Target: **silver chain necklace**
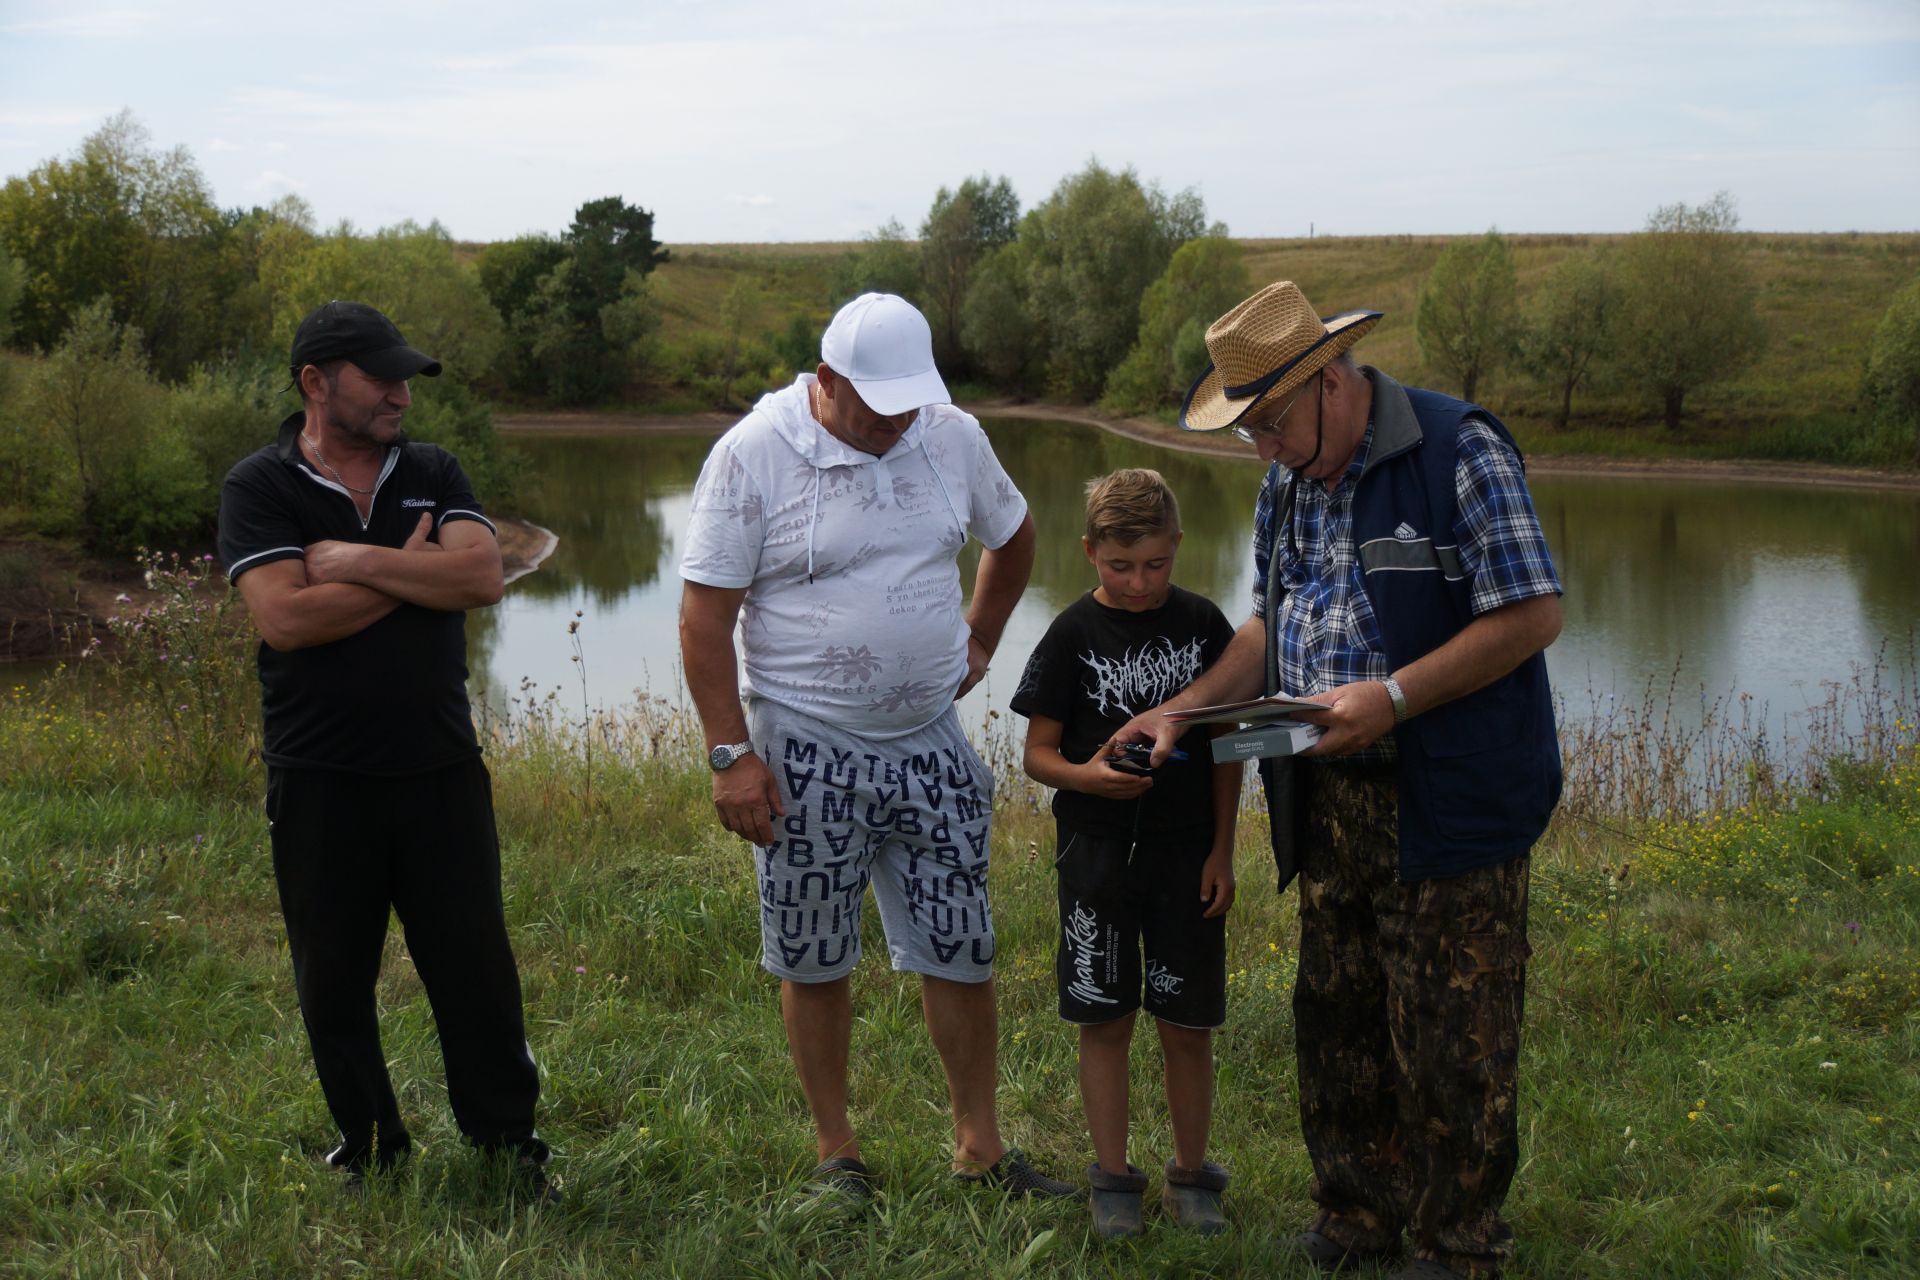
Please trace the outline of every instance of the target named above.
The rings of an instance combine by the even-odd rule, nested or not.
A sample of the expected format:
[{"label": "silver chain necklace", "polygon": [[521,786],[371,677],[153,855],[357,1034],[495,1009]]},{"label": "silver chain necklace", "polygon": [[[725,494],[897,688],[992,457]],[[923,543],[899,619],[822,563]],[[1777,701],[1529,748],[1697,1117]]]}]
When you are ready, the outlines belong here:
[{"label": "silver chain necklace", "polygon": [[361,488],[351,485],[337,469],[327,462],[314,439],[303,431],[300,436],[312,450],[315,458],[325,470],[331,474],[337,482],[352,493],[367,496],[374,492],[374,488]]}]

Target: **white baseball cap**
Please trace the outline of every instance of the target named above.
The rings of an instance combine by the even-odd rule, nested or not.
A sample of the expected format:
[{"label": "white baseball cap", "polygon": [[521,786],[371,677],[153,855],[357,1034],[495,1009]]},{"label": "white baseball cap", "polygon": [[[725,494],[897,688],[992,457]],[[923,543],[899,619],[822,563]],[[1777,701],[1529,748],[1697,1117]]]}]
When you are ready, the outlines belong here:
[{"label": "white baseball cap", "polygon": [[937,403],[948,403],[952,399],[934,364],[929,323],[911,303],[896,295],[870,292],[860,295],[840,309],[824,333],[821,344],[821,359],[830,369],[851,382],[863,402],[877,414],[891,416]]}]

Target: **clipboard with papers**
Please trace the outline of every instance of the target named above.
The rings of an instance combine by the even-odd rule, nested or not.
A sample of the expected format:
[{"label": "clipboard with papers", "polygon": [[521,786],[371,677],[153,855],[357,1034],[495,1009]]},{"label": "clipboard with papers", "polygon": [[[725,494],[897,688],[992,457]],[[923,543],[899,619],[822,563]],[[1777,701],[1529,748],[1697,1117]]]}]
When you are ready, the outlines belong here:
[{"label": "clipboard with papers", "polygon": [[1327,704],[1277,695],[1230,703],[1192,708],[1164,713],[1164,718],[1171,723],[1190,724],[1234,723],[1239,724],[1266,724],[1274,721],[1293,718],[1302,712],[1327,711]]}]

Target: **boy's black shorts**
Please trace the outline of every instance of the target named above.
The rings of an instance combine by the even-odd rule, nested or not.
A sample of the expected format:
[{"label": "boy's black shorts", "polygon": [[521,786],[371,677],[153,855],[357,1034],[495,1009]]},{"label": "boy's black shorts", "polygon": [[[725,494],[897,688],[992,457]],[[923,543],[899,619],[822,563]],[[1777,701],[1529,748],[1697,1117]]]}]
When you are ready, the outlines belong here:
[{"label": "boy's black shorts", "polygon": [[1225,1021],[1225,916],[1202,919],[1201,875],[1212,844],[1209,836],[1142,840],[1090,833],[1059,822],[1057,826],[1058,901],[1061,929],[1056,962],[1060,1016],[1073,1024],[1097,1024],[1120,1018],[1142,1007],[1155,1017],[1187,1028],[1213,1028]]}]

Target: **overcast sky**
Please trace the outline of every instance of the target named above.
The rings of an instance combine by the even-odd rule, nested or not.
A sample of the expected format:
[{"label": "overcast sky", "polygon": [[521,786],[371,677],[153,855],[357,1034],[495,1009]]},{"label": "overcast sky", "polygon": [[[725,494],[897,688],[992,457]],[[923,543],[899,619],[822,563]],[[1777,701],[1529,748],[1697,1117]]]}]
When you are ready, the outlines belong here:
[{"label": "overcast sky", "polygon": [[160,146],[186,145],[224,206],[248,206],[297,192],[326,226],[346,218],[361,229],[436,218],[462,240],[564,229],[578,203],[612,193],[650,209],[666,242],[852,239],[895,217],[914,230],[938,188],[980,172],[1009,176],[1027,208],[1093,156],[1175,190],[1192,185],[1235,236],[1428,232],[1632,231],[1656,205],[1732,191],[1746,227],[1761,230],[1920,229],[1920,3],[1915,0],[1600,0],[1596,3],[1395,2],[1309,3],[837,0],[713,0],[327,3],[0,0],[0,175],[67,154],[111,113],[129,107]]}]

